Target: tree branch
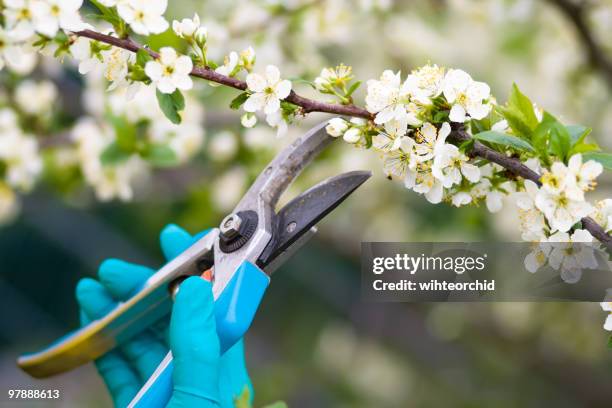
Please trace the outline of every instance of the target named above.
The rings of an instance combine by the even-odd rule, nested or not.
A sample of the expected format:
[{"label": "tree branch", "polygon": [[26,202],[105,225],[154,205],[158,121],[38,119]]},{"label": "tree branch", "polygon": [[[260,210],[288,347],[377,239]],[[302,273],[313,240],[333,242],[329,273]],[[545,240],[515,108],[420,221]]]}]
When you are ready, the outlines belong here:
[{"label": "tree branch", "polygon": [[[303,108],[303,113],[320,112],[355,117],[360,117],[370,120],[374,119],[374,115],[363,108],[353,105],[341,105],[321,102],[303,97],[292,91],[285,100]],[[526,179],[531,180],[540,185],[540,176],[517,159],[509,157],[486,146],[479,142],[475,141],[472,153],[478,156],[500,165],[513,173]],[[74,32],[75,35],[88,38],[118,47],[133,52],[143,50],[147,51],[152,57],[158,58],[159,54],[152,50],[136,43],[129,39],[122,39],[89,30]],[[246,82],[220,74],[207,67],[194,67],[190,75],[243,91],[247,89]],[[587,217],[582,220],[583,226],[594,236],[612,250],[612,237],[605,232],[593,219]],[[470,140],[471,136],[461,128],[455,128],[450,137],[459,142]]]},{"label": "tree branch", "polygon": [[552,5],[556,6],[563,15],[572,23],[576,30],[580,40],[584,46],[587,59],[589,63],[593,68],[597,69],[606,81],[610,89],[612,89],[612,60],[608,58],[602,46],[597,41],[594,35],[589,29],[588,24],[585,20],[586,2],[579,3],[569,0],[548,0]]},{"label": "tree branch", "polygon": [[[365,109],[352,105],[343,105],[320,102],[303,97],[292,91],[285,100],[302,108],[304,113],[317,112],[321,112],[371,119],[374,117]],[[84,30],[73,33],[78,36],[85,37],[121,48],[133,52],[137,52],[142,49],[146,51],[154,58],[158,58],[159,54],[152,50],[144,47],[136,43],[129,39],[122,39],[90,30]],[[243,91],[247,89],[246,82],[220,74],[207,67],[194,67],[191,73],[192,76],[197,77]]]}]

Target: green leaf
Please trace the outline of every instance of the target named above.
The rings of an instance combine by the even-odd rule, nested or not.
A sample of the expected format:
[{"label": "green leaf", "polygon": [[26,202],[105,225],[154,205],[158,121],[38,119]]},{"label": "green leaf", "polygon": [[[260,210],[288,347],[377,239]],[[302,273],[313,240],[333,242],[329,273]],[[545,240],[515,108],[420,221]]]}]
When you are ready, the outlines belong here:
[{"label": "green leaf", "polygon": [[362,81],[358,81],[354,83],[353,83],[346,93],[345,97],[350,97],[359,87],[362,83]]},{"label": "green leaf", "polygon": [[550,139],[550,148],[553,154],[554,154],[562,160],[565,161],[567,158],[570,150],[571,144],[571,139],[569,134],[564,126],[559,123],[551,128]]},{"label": "green leaf", "polygon": [[242,92],[230,102],[230,108],[234,110],[238,110],[245,102],[248,98],[250,93],[246,92]]},{"label": "green leaf", "polygon": [[448,122],[449,112],[448,110],[443,110],[445,111],[440,111],[436,112],[432,120],[435,123],[439,123]]},{"label": "green leaf", "polygon": [[143,68],[145,67],[146,63],[152,60],[153,60],[153,58],[147,51],[143,49],[139,49],[137,52],[137,56],[136,60],[137,64],[138,65]]},{"label": "green leaf", "polygon": [[472,150],[475,142],[476,140],[475,138],[471,138],[463,142],[459,145],[459,150],[464,154]]},{"label": "green leaf", "polygon": [[521,112],[517,111],[516,108],[509,108],[499,107],[498,110],[507,121],[514,134],[519,137],[527,140],[531,140],[533,135],[533,130],[525,120]]},{"label": "green leaf", "polygon": [[517,137],[503,133],[495,131],[486,131],[484,132],[478,133],[473,136],[476,139],[512,148],[516,150],[523,151],[535,152],[535,149],[526,141]]},{"label": "green leaf", "polygon": [[603,152],[589,152],[582,154],[583,162],[590,160],[593,160],[601,163],[606,170],[612,170],[612,154],[607,153]]},{"label": "green leaf", "polygon": [[106,7],[96,0],[91,0],[91,2],[100,12],[96,17],[105,21],[111,24],[117,30],[121,25],[123,21],[115,9]]},{"label": "green leaf", "polygon": [[129,158],[131,154],[122,149],[117,143],[118,142],[113,142],[103,151],[100,157],[101,163],[105,166],[110,166],[118,164],[125,161]]},{"label": "green leaf", "polygon": [[124,117],[112,116],[109,121],[113,124],[116,136],[116,143],[118,147],[125,151],[129,153],[134,152],[136,148],[137,136],[137,128],[132,124]]},{"label": "green leaf", "polygon": [[157,167],[169,167],[174,166],[178,164],[178,158],[175,152],[171,148],[166,145],[156,144],[149,144],[145,150],[142,154],[143,159],[144,158],[153,165]]},{"label": "green leaf", "polygon": [[571,148],[568,154],[568,158],[575,154],[596,151],[600,150],[599,146],[595,143],[586,143],[585,141],[586,137],[590,134],[592,129],[584,126],[578,125],[570,125],[565,127],[570,135],[571,141]]},{"label": "green leaf", "polygon": [[572,146],[577,145],[576,144],[581,142],[591,133],[592,129],[581,125],[567,125],[566,129],[570,135],[571,141]]},{"label": "green leaf", "polygon": [[538,121],[534,111],[533,103],[527,96],[523,94],[514,82],[509,98],[508,103],[508,107],[519,112],[523,120],[528,127],[533,130],[538,125]]},{"label": "green leaf", "polygon": [[160,107],[165,116],[174,124],[180,124],[182,119],[179,112],[183,110],[185,106],[184,98],[181,92],[177,89],[173,94],[169,94],[161,93],[158,89],[156,92],[157,99]]}]

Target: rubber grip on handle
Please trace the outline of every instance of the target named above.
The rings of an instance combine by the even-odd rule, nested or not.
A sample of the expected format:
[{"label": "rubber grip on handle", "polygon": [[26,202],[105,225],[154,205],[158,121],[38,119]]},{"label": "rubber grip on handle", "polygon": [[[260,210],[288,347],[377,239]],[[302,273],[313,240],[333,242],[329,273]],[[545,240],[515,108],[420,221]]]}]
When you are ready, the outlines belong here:
[{"label": "rubber grip on handle", "polygon": [[[246,332],[250,326],[258,307],[271,279],[259,268],[250,262],[246,262],[241,265],[223,291],[215,301],[215,316],[217,333],[220,341],[221,353],[223,353],[233,346]],[[161,408],[166,406],[171,396],[173,387],[172,378],[173,364],[171,352],[164,359],[130,404],[129,408]]]}]

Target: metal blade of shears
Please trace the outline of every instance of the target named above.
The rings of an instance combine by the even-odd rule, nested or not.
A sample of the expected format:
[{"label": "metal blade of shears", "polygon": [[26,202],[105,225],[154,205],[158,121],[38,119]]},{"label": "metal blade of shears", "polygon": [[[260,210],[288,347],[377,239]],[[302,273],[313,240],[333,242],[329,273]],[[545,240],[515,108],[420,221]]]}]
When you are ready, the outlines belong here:
[{"label": "metal blade of shears", "polygon": [[314,186],[296,197],[284,206],[274,217],[273,238],[256,263],[270,275],[274,272],[279,256],[283,254],[313,227],[347,198],[360,186],[372,176],[370,171],[353,171],[329,178]]}]

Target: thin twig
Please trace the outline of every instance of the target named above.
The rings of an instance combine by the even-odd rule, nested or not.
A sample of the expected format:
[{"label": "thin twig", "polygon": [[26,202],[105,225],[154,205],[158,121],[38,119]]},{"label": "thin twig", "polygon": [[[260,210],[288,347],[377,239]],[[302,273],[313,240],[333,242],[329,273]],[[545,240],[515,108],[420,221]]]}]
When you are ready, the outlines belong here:
[{"label": "thin twig", "polygon": [[[292,91],[285,100],[302,108],[303,113],[320,112],[355,117],[359,117],[372,120],[375,116],[365,109],[354,105],[341,105],[321,102],[303,97]],[[473,154],[498,164],[515,174],[532,181],[540,185],[540,176],[517,159],[509,157],[486,146],[476,140],[472,152]],[[136,43],[130,39],[122,39],[103,34],[90,30],[85,30],[73,33],[79,36],[85,37],[122,48],[132,52],[137,52],[142,49],[147,51],[152,57],[158,58],[159,54],[154,51]],[[247,89],[246,82],[220,74],[207,67],[194,67],[190,75],[243,91]],[[596,238],[605,244],[608,248],[612,249],[612,237],[605,232],[593,219],[587,217],[582,219],[583,226]],[[459,142],[470,140],[471,136],[461,128],[455,128],[450,137]]]},{"label": "thin twig", "polygon": [[606,81],[610,89],[612,89],[612,60],[607,56],[605,51],[596,39],[594,34],[591,31],[585,18],[586,6],[586,2],[577,3],[570,0],[547,0],[552,4],[557,7],[562,14],[573,24],[582,43],[589,63],[593,68],[597,69]]}]

